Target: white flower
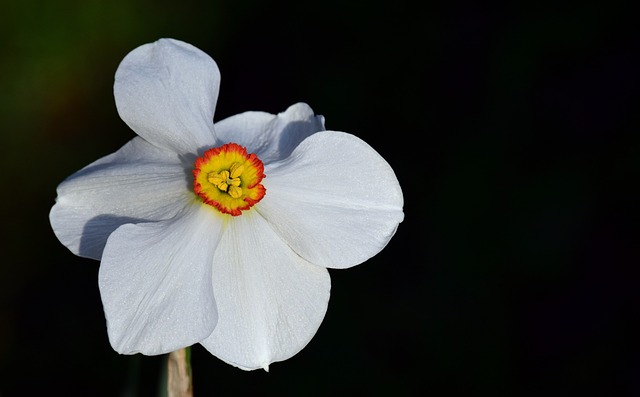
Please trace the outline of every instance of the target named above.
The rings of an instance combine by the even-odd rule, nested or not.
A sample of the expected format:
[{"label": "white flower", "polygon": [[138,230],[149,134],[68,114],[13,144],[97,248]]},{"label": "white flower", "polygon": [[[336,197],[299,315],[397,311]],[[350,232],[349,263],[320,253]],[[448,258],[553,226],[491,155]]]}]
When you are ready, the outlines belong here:
[{"label": "white flower", "polygon": [[301,350],[315,334],[326,312],[330,290],[329,268],[349,268],[377,254],[389,241],[403,217],[403,196],[396,176],[386,161],[361,139],[343,132],[325,131],[323,118],[315,115],[309,106],[299,102],[278,115],[250,111],[213,123],[220,78],[218,67],[208,55],[185,42],[164,39],[135,49],[124,58],[115,75],[114,94],[119,115],[138,135],[116,152],[90,164],[61,183],[49,218],[57,238],[76,255],[100,260],[99,283],[111,346],[120,353],[164,354],[199,342],[218,358],[243,369],[267,368],[270,363],[287,359]]}]

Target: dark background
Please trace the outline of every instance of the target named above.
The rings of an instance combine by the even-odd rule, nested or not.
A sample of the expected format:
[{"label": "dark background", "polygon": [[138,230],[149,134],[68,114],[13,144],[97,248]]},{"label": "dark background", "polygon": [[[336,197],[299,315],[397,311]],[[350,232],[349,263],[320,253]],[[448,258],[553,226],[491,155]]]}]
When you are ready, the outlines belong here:
[{"label": "dark background", "polygon": [[638,196],[633,193],[640,177],[639,98],[637,16],[613,2],[572,6],[449,1],[411,5],[403,0],[358,2],[331,0],[320,2],[219,1],[33,0],[0,5],[0,116],[1,215],[0,318],[0,396],[156,396],[163,357],[120,356],[109,347],[97,283],[98,262],[75,257],[55,239],[47,220],[58,182],[92,161],[114,151],[135,135],[117,116],[112,93],[113,76],[121,59],[133,48],[166,36],[190,42],[216,59],[223,77],[215,120],[248,110],[279,112],[301,100],[326,117],[327,128],[349,132],[367,141],[392,165],[404,190],[405,220],[386,249],[366,263],[348,270],[332,271],[332,293],[328,313],[315,338],[298,355],[265,371],[245,372],[223,363],[196,344],[193,349],[195,396],[264,394],[297,395],[481,395],[535,396],[546,395],[640,395]]}]

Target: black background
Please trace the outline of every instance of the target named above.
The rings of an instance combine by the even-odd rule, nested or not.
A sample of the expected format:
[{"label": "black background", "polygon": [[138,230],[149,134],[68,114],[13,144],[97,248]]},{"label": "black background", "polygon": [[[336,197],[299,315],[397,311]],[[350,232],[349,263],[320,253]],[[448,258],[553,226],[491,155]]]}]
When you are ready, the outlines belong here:
[{"label": "black background", "polygon": [[515,396],[564,395],[640,395],[638,216],[636,186],[640,175],[639,98],[637,17],[616,3],[557,5],[448,1],[414,5],[404,1],[286,3],[263,1],[69,1],[32,1],[5,5],[0,73],[2,176],[0,298],[0,396],[78,395],[105,396],[157,396],[163,357],[120,356],[109,347],[97,283],[98,262],[75,257],[55,239],[47,220],[58,183],[82,166],[119,148],[135,135],[118,117],[112,95],[113,75],[121,59],[133,48],[161,37],[174,37],[194,44],[215,58],[223,75],[215,120],[248,110],[279,112],[301,100],[326,117],[327,129],[346,131],[364,139],[393,166],[405,197],[405,219],[386,249],[366,263],[348,270],[332,270],[332,294],[327,315],[313,341],[297,355],[264,371],[243,372],[218,360],[196,344],[193,348],[194,395],[412,395],[491,394]]}]

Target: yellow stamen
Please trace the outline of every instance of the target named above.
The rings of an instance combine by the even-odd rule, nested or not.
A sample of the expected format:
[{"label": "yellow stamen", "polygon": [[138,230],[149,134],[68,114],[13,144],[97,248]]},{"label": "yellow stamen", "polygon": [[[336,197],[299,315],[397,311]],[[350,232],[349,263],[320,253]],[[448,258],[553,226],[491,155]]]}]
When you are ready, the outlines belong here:
[{"label": "yellow stamen", "polygon": [[240,188],[241,180],[239,178],[244,170],[244,166],[238,162],[234,162],[230,167],[229,170],[223,170],[218,173],[212,172],[208,174],[207,180],[222,191],[227,193],[234,198],[239,198],[242,194],[242,189]]},{"label": "yellow stamen", "polygon": [[231,197],[235,198],[239,198],[242,194],[242,189],[239,187],[232,185],[230,187],[229,185],[228,193]]},{"label": "yellow stamen", "polygon": [[231,178],[237,178],[241,175],[244,170],[244,166],[241,164],[237,162],[235,162],[231,165],[230,170]]},{"label": "yellow stamen", "polygon": [[[228,176],[228,171],[224,171],[220,173],[209,173],[208,176],[207,180],[211,183],[217,186],[218,186],[227,180]],[[227,175],[224,174],[226,173]]]}]

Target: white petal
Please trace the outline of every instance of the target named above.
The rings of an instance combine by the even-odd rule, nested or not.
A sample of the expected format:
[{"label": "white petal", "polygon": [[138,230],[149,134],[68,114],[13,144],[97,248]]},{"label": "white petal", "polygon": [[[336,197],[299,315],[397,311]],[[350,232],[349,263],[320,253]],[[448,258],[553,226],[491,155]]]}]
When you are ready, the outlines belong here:
[{"label": "white petal", "polygon": [[221,143],[233,142],[246,147],[250,153],[255,153],[265,164],[285,158],[289,155],[298,144],[308,136],[324,129],[324,118],[320,116],[315,116],[312,109],[306,104],[298,103],[291,106],[284,112],[275,115],[263,112],[247,112],[232,116],[220,121],[215,124],[216,136]]},{"label": "white petal", "polygon": [[120,116],[136,133],[155,145],[182,153],[195,153],[198,149],[215,144],[215,138],[213,132],[213,117],[218,95],[220,76],[216,63],[206,54],[192,45],[172,39],[162,39],[152,43],[143,45],[130,52],[123,60],[116,71],[114,89],[116,104]]},{"label": "white petal", "polygon": [[215,327],[217,315],[211,280],[212,263],[222,224],[219,215],[213,215],[214,209],[201,204],[194,203],[173,219],[152,223],[123,225],[110,236],[106,245],[99,272],[99,285],[107,322],[109,339],[114,349],[122,354],[142,353],[148,355],[164,354],[193,344],[208,336]]},{"label": "white petal", "polygon": [[330,278],[326,269],[310,264],[295,254],[272,230],[266,221],[253,211],[248,211],[230,222],[215,254],[213,274],[213,285],[219,316],[218,324],[211,336],[200,343],[212,353],[226,362],[246,370],[262,368],[267,369],[270,363],[287,359],[302,349],[315,334],[326,312],[330,290]]},{"label": "white petal", "polygon": [[189,191],[190,170],[175,153],[159,149],[140,138],[136,137],[116,152],[100,159],[72,175],[58,186],[56,203],[50,211],[50,221],[57,238],[74,253],[81,256],[99,259],[108,237],[121,224],[153,221],[171,218],[194,196]]},{"label": "white petal", "polygon": [[377,254],[388,242],[403,219],[403,198],[401,188],[393,171],[387,162],[365,142],[350,134],[331,131],[325,131],[311,136],[301,143],[287,160],[265,167],[266,178],[262,182],[267,192],[262,201],[255,207],[271,224],[292,249],[311,263],[332,268],[346,268],[360,263]]}]

